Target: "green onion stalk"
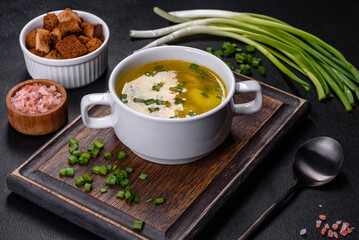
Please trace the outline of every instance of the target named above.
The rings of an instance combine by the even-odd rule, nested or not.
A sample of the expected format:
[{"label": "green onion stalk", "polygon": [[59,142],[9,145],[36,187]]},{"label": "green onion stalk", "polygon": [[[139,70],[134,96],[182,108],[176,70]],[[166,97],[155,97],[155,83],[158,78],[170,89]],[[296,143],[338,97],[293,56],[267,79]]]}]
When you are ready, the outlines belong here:
[{"label": "green onion stalk", "polygon": [[154,30],[130,30],[130,37],[137,38],[158,38],[142,48],[148,48],[158,46],[183,37],[198,34],[207,34],[231,38],[253,46],[272,62],[279,70],[298,83],[307,91],[311,89],[311,85],[307,82],[300,78],[287,67],[288,65],[309,79],[316,89],[319,101],[332,97],[332,90],[340,100],[347,111],[351,111],[355,104],[354,95],[359,100],[359,87],[355,84],[359,83],[359,71],[336,49],[319,38],[307,32],[292,26],[282,21],[272,17],[264,15],[252,13],[244,13],[221,10],[207,10],[203,9],[167,12],[155,7],[154,12],[160,16],[170,21],[178,24]]}]

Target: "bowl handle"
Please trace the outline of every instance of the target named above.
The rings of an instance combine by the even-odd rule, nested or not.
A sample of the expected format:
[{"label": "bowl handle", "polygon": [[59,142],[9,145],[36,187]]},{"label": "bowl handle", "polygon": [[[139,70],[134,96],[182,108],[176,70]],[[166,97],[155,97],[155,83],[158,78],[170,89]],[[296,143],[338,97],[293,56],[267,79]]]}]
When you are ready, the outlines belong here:
[{"label": "bowl handle", "polygon": [[84,124],[89,128],[93,128],[96,129],[113,127],[113,121],[112,114],[107,115],[107,116],[95,118],[93,117],[89,117],[88,112],[88,108],[92,105],[107,105],[111,106],[112,99],[109,93],[96,93],[92,94],[89,94],[84,96],[81,101],[81,113]]},{"label": "bowl handle", "polygon": [[236,82],[235,85],[235,93],[252,92],[256,92],[256,95],[254,100],[246,103],[238,104],[233,104],[233,112],[235,115],[244,114],[249,114],[257,112],[261,107],[262,105],[262,93],[260,84],[256,81],[250,80],[248,81]]}]

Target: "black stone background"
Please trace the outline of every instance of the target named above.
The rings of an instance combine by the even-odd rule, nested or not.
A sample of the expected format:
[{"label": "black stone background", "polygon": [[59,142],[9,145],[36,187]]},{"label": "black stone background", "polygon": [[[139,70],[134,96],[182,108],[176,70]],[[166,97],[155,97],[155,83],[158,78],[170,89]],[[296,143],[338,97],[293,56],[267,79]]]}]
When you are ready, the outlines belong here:
[{"label": "black stone background", "polygon": [[[70,8],[94,13],[106,21],[110,29],[108,69],[98,80],[88,86],[68,91],[69,103],[69,122],[80,114],[80,100],[84,94],[108,91],[107,83],[110,73],[123,58],[151,41],[147,39],[133,40],[128,37],[129,29],[153,29],[170,25],[170,23],[154,14],[151,9],[156,5],[168,11],[201,8],[222,9],[245,12],[260,13],[275,17],[318,36],[341,51],[355,66],[359,67],[359,50],[358,43],[359,20],[358,15],[359,1],[342,1],[314,0],[291,1],[269,0],[214,1],[210,0],[152,1],[127,0],[107,1],[79,0],[75,1],[3,0],[0,4],[0,51],[1,55],[0,74],[1,87],[0,118],[0,239],[40,239],[100,239],[99,237],[81,228],[9,191],[6,186],[5,177],[32,155],[35,151],[51,138],[52,134],[39,137],[25,136],[15,131],[8,123],[5,100],[6,94],[17,83],[29,79],[20,47],[18,37],[23,26],[33,18],[48,11]],[[283,75],[265,59],[263,63],[267,70],[264,78],[254,72],[253,77],[275,87],[309,100],[312,106],[309,116],[300,124],[296,125],[290,133],[276,146],[241,187],[232,196],[199,234],[198,239],[237,239],[247,227],[294,183],[292,172],[292,164],[295,151],[305,141],[316,136],[329,136],[335,138],[342,144],[345,154],[345,162],[341,173],[335,181],[321,188],[303,190],[269,223],[258,232],[254,239],[302,239],[298,232],[303,228],[307,229],[306,239],[323,239],[314,225],[318,214],[326,214],[330,222],[341,220],[350,222],[356,229],[345,239],[359,239],[359,188],[359,147],[359,110],[357,106],[352,113],[346,113],[340,102],[335,98],[319,104],[314,90],[307,92]],[[185,38],[172,43],[204,49],[208,45],[219,49],[224,38],[202,35]],[[254,56],[262,56],[258,52]]]}]

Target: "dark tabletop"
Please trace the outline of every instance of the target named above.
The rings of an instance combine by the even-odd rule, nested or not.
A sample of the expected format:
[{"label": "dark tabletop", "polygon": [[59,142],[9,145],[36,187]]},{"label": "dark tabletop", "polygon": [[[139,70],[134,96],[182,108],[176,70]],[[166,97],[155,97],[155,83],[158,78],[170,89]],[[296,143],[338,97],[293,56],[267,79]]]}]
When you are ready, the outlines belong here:
[{"label": "dark tabletop", "polygon": [[[202,8],[222,9],[245,12],[260,13],[275,17],[318,36],[341,51],[350,62],[359,67],[359,43],[358,39],[359,23],[359,1],[304,1],[255,0],[247,1],[224,0],[216,1],[209,0],[203,1],[188,0],[174,1],[139,1],[135,0],[101,1],[84,0],[70,1],[36,0],[22,1],[0,1],[0,51],[2,60],[0,67],[1,84],[0,125],[1,130],[0,141],[0,239],[88,239],[100,239],[99,237],[79,227],[19,196],[9,191],[6,186],[5,177],[24,162],[40,147],[54,135],[35,137],[26,136],[15,131],[8,122],[5,100],[6,93],[17,83],[31,78],[27,72],[18,39],[22,27],[31,19],[48,11],[63,9],[68,7],[93,13],[100,17],[108,24],[110,31],[108,69],[97,81],[85,87],[68,90],[70,123],[80,112],[80,100],[84,94],[108,91],[107,82],[111,72],[119,61],[151,41],[149,40],[131,40],[128,35],[129,29],[151,29],[168,26],[169,22],[155,15],[151,10],[155,5],[169,11]],[[302,239],[299,233],[302,228],[308,229],[306,239],[323,239],[314,225],[320,213],[327,215],[330,222],[337,220],[347,221],[356,228],[346,239],[359,239],[359,146],[359,110],[357,105],[352,113],[346,113],[340,102],[336,97],[321,103],[318,101],[314,90],[307,92],[280,73],[270,62],[264,61],[266,76],[262,77],[254,73],[253,78],[308,100],[313,105],[307,118],[292,129],[257,167],[243,185],[237,190],[214,216],[200,233],[197,239],[237,239],[244,230],[264,211],[289,188],[295,183],[292,172],[293,157],[297,148],[308,139],[319,136],[331,136],[341,143],[345,154],[345,163],[339,176],[331,183],[323,187],[305,190],[299,193],[267,224],[256,234],[255,239]],[[188,37],[171,44],[186,45],[203,49],[209,45],[219,49],[224,38],[203,36]]]}]

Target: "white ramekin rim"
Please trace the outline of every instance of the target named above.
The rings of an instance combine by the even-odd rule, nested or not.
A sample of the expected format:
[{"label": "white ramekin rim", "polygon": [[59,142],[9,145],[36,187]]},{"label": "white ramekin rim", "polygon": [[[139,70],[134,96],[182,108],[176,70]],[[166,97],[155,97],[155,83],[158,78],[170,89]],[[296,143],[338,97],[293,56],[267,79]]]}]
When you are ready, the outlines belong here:
[{"label": "white ramekin rim", "polygon": [[40,27],[37,23],[39,19],[43,19],[44,16],[49,13],[53,13],[58,14],[65,10],[55,10],[57,11],[52,11],[41,15],[33,19],[26,24],[21,31],[19,38],[20,46],[24,54],[32,60],[41,64],[51,66],[67,66],[80,64],[88,61],[96,57],[101,54],[105,50],[109,40],[110,34],[109,28],[105,22],[99,17],[91,13],[86,12],[78,10],[72,10],[77,13],[81,18],[92,18],[89,22],[94,23],[101,24],[103,28],[104,41],[100,47],[93,52],[76,58],[70,59],[49,59],[42,57],[36,55],[32,53],[26,48],[25,41],[26,34],[30,33],[34,29]]}]

